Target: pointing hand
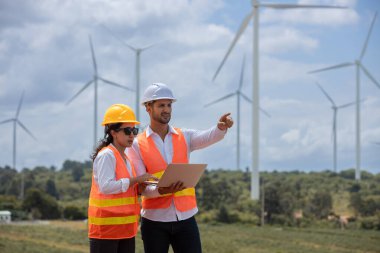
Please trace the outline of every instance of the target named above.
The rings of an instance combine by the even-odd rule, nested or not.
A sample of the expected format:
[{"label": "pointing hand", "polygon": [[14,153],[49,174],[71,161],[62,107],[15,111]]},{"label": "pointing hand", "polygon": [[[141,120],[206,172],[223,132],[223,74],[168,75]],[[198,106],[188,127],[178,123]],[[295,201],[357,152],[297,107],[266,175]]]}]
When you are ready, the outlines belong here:
[{"label": "pointing hand", "polygon": [[218,128],[223,131],[227,129],[232,127],[233,123],[233,121],[231,117],[230,116],[231,113],[227,113],[220,117],[219,121],[217,125]]}]

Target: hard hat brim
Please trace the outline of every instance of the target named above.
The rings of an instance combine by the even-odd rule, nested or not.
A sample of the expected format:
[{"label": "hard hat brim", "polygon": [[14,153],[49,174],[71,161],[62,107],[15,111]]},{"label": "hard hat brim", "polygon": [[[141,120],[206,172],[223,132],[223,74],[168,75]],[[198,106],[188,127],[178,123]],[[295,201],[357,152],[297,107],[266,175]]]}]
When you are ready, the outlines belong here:
[{"label": "hard hat brim", "polygon": [[104,126],[108,124],[124,123],[129,123],[136,124],[136,125],[141,123],[139,121],[135,121],[125,120],[127,121],[123,121],[111,122],[113,121],[102,122],[102,124],[100,125]]},{"label": "hard hat brim", "polygon": [[143,106],[147,103],[153,101],[168,99],[168,100],[172,100],[172,102],[176,102],[178,100],[171,97],[161,97],[159,98],[152,99],[145,101],[144,101],[140,104]]}]

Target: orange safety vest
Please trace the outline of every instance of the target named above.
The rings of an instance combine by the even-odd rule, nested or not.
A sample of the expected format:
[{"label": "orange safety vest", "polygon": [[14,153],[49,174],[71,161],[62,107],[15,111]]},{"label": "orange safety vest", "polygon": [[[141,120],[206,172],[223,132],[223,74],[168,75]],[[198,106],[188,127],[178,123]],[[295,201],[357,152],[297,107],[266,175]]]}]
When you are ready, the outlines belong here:
[{"label": "orange safety vest", "polygon": [[[92,175],[92,183],[89,201],[88,216],[88,224],[89,228],[88,233],[88,238],[107,239],[122,239],[135,237],[137,231],[140,208],[138,201],[137,190],[136,186],[127,188],[129,189],[125,192],[114,194],[104,194],[100,192],[97,184]],[[116,180],[123,178],[132,178],[128,171],[126,165],[119,152],[114,146],[110,145],[102,149],[111,149],[116,159],[116,169],[115,167]],[[134,178],[136,175],[132,163],[130,163],[133,176]],[[126,159],[128,159],[126,155],[124,155]]]},{"label": "orange safety vest", "polygon": [[[177,209],[182,212],[190,210],[197,207],[196,201],[195,190],[194,188],[186,188],[184,190],[174,193],[160,195],[159,197],[150,198],[146,197],[142,197],[142,207],[145,209],[164,209],[170,207],[170,206],[174,198],[174,204]],[[161,178],[167,166],[167,164],[155,144],[151,137],[147,138],[146,135],[146,131],[137,136],[141,156],[148,173],[152,174],[158,178]],[[186,142],[183,134],[181,130],[177,128],[174,129],[179,133],[177,134],[172,134],[173,156],[172,163],[188,163],[187,150]]]}]

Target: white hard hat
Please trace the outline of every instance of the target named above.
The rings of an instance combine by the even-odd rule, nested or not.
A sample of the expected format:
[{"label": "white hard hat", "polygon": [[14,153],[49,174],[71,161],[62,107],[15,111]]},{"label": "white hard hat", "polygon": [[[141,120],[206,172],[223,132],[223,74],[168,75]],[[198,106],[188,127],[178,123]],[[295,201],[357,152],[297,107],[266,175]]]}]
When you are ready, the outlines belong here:
[{"label": "white hard hat", "polygon": [[176,100],[176,99],[173,95],[172,91],[168,88],[166,84],[160,83],[154,83],[150,85],[149,85],[144,92],[141,104],[143,105],[147,102],[163,99],[169,99],[173,101],[174,103]]}]

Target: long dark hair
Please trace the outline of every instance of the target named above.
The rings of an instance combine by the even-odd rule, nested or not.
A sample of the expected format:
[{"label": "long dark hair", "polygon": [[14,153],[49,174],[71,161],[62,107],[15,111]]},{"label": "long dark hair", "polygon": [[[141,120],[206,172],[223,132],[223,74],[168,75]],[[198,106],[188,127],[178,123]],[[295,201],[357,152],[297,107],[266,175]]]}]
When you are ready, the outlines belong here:
[{"label": "long dark hair", "polygon": [[104,138],[99,141],[97,146],[95,147],[94,151],[90,157],[92,160],[93,162],[101,149],[107,146],[113,142],[113,138],[111,134],[111,130],[116,130],[120,128],[122,124],[123,123],[117,123],[113,124],[109,124],[105,126],[104,131]]}]

